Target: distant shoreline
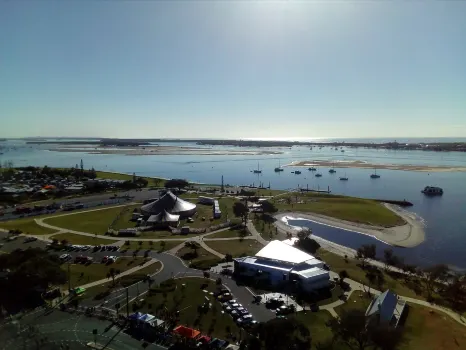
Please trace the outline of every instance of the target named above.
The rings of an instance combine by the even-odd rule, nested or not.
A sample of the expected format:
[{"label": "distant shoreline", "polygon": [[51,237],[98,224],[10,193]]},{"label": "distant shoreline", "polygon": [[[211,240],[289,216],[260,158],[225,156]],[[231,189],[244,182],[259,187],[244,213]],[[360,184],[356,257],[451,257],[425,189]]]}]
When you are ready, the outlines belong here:
[{"label": "distant shoreline", "polygon": [[370,163],[358,160],[339,161],[325,160],[311,160],[307,161],[296,161],[286,165],[286,167],[318,167],[345,168],[376,169],[398,170],[405,171],[430,172],[466,172],[466,167],[442,166],[419,165],[401,164],[382,164]]}]

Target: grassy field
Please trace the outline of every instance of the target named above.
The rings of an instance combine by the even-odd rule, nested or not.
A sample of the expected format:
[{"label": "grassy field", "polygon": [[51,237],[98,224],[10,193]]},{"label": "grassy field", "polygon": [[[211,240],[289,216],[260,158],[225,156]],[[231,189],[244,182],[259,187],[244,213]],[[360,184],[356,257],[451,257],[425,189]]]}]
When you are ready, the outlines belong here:
[{"label": "grassy field", "polygon": [[282,190],[264,189],[256,189],[255,191],[255,195],[258,196],[274,196],[282,194],[289,192],[289,191]]},{"label": "grassy field", "polygon": [[229,229],[206,236],[206,238],[222,238],[239,237],[248,235],[247,231],[246,233],[242,228],[234,228],[236,229],[231,228]]},{"label": "grassy field", "polygon": [[[73,288],[99,280],[107,278],[107,275],[111,268],[123,272],[144,263],[145,259],[140,257],[135,259],[129,258],[119,258],[115,263],[107,265],[97,262],[89,265],[75,264],[70,264],[70,271],[71,287]],[[67,264],[63,264],[62,268],[66,273],[68,269]],[[64,287],[68,288],[68,282]]]},{"label": "grassy field", "polygon": [[210,253],[202,248],[197,249],[197,256],[192,254],[194,253],[192,249],[187,247],[183,247],[175,254],[185,261],[191,264],[192,267],[202,269],[207,269],[211,267],[220,263],[220,259],[216,256]]},{"label": "grassy field", "polygon": [[[326,322],[327,322],[333,318],[327,311],[323,310],[318,312],[312,312],[308,311],[304,312],[300,312],[294,315],[288,317],[293,317],[299,320],[305,324],[311,332],[312,340],[312,348],[315,349],[315,344],[322,343],[332,338],[333,334],[329,327],[326,326]],[[340,347],[335,347],[334,350],[340,350]]]},{"label": "grassy field", "polygon": [[140,281],[148,275],[152,275],[156,273],[161,270],[162,266],[161,262],[155,262],[131,274],[127,275],[115,280],[115,285],[111,282],[107,282],[103,284],[89,288],[87,288],[84,297],[85,299],[93,298],[97,295],[105,292],[109,293],[113,291],[133,284]]},{"label": "grassy field", "polygon": [[[100,235],[104,235],[111,224],[123,210],[126,207],[120,206],[106,209],[90,211],[86,212],[67,215],[52,218],[44,220],[48,224],[63,228],[82,232],[86,232]],[[131,212],[133,208],[138,206],[126,206]]]},{"label": "grassy field", "polygon": [[[193,216],[194,222],[190,223],[186,220],[180,220],[180,226],[186,225],[195,228],[206,228],[226,222],[227,216],[231,221],[234,217],[232,206],[235,201],[235,198],[226,197],[218,199],[221,212],[222,210],[222,216],[217,219],[213,219],[212,205],[201,204],[197,203],[197,199],[190,201],[197,204],[197,213]],[[198,198],[198,196],[194,196],[192,197]],[[205,220],[201,220],[204,216]]]},{"label": "grassy field", "polygon": [[[139,250],[146,251],[144,250],[160,251],[162,250],[162,246],[161,241],[151,242],[153,241],[128,241],[131,243],[128,245],[124,244],[121,249],[135,250]],[[166,240],[165,242],[164,251],[170,250],[172,248],[184,242],[180,241],[174,241]],[[142,244],[139,243],[141,242]]]},{"label": "grassy field", "polygon": [[[211,280],[198,278],[184,278],[173,281],[176,285],[174,291],[165,293],[165,299],[163,293],[152,294],[146,298],[140,312],[147,312],[155,315],[160,311],[166,308],[169,312],[180,311],[179,318],[179,324],[192,327],[215,337],[226,339],[228,334],[227,327],[229,327],[230,332],[239,336],[239,329],[228,314],[221,314],[222,307],[220,303],[203,291],[214,292],[216,289],[215,283]],[[206,295],[210,300],[213,306],[204,313],[198,311],[198,306],[204,304]]]},{"label": "grassy field", "polygon": [[314,193],[307,193],[303,194],[293,193],[294,194],[279,197],[275,201],[277,208],[282,211],[311,212],[353,222],[373,225],[386,227],[390,227],[404,224],[404,220],[400,217],[385,207],[380,203],[370,200],[357,198]]},{"label": "grassy field", "polygon": [[58,241],[67,240],[69,244],[84,245],[91,245],[95,246],[100,245],[110,245],[118,241],[116,240],[109,240],[96,237],[85,236],[66,232],[56,235],[52,236],[51,239],[57,239]]},{"label": "grassy field", "polygon": [[430,310],[429,308],[416,305],[409,305],[408,313],[404,327],[404,343],[400,346],[400,350],[413,350],[417,349],[430,350],[435,350],[466,349],[466,327],[458,323],[447,316],[440,312]]},{"label": "grassy field", "polygon": [[[129,174],[117,173],[100,171],[96,171],[97,178],[111,179],[116,180],[132,180],[133,176]],[[164,186],[165,182],[165,180],[164,179],[148,177],[142,177],[145,178],[148,182],[148,187],[155,186]],[[136,172],[136,176],[139,177],[137,173]]]},{"label": "grassy field", "polygon": [[[440,312],[434,311],[426,307],[415,305],[411,305],[404,311],[407,312],[404,325],[399,325],[403,330],[403,341],[399,348],[401,350],[415,350],[419,349],[428,350],[437,350],[466,349],[466,327],[457,323],[449,317]],[[347,303],[334,309],[340,316],[342,312],[357,309],[365,311],[370,303],[371,299],[361,292],[353,292]]]},{"label": "grassy field", "polygon": [[264,246],[258,242],[254,240],[229,240],[225,241],[205,241],[206,244],[211,248],[223,254],[231,254],[234,258],[242,255],[252,255],[256,254],[259,250],[263,248]]},{"label": "grassy field", "polygon": [[[368,286],[369,282],[366,277],[366,271],[361,268],[358,261],[354,259],[348,258],[346,262],[344,258],[336,254],[320,249],[319,249],[317,255],[321,257],[330,267],[331,270],[337,273],[342,270],[346,270],[349,274],[349,278],[359,282],[363,282]],[[421,299],[425,299],[421,294],[417,294],[414,289],[409,286],[414,285],[415,278],[411,278],[407,281],[402,277],[395,279],[390,275],[384,272],[383,271],[385,282],[382,286],[372,285],[370,286],[382,291],[389,289],[400,295]]]},{"label": "grassy field", "polygon": [[27,234],[38,235],[46,235],[51,234],[58,231],[40,226],[35,222],[33,218],[25,218],[21,219],[0,222],[0,228],[8,230],[18,229],[22,231]]}]

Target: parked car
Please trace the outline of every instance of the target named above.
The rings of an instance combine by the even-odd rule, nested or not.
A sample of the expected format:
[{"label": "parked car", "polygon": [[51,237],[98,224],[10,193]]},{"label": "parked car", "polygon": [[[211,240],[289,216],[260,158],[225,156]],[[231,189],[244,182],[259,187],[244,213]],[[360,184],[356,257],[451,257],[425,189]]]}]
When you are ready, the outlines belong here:
[{"label": "parked car", "polygon": [[103,263],[107,263],[107,262],[109,258],[108,256],[104,256],[101,261]]},{"label": "parked car", "polygon": [[24,241],[24,243],[27,243],[37,241],[37,238],[35,237],[27,237]]},{"label": "parked car", "polygon": [[63,262],[65,262],[71,260],[72,258],[70,254],[63,254],[58,258]]}]

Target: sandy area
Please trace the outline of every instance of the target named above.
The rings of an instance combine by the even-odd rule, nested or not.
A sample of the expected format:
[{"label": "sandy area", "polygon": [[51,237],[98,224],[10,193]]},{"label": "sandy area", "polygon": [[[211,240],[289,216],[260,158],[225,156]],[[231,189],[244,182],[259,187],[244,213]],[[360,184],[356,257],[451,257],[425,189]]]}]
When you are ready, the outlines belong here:
[{"label": "sandy area", "polygon": [[345,168],[380,169],[411,171],[430,172],[443,172],[462,171],[466,171],[466,167],[458,167],[436,166],[420,165],[398,164],[380,164],[370,163],[358,160],[344,161],[318,160],[311,160],[309,161],[296,161],[286,165],[286,166],[297,167],[320,167],[318,166],[326,167]]},{"label": "sandy area", "polygon": [[68,145],[65,147],[50,148],[49,151],[66,152],[84,152],[90,154],[106,154],[137,155],[261,155],[280,154],[283,152],[263,150],[259,151],[245,150],[223,150],[192,147],[160,146],[136,147],[98,147],[82,145],[72,146],[74,145]]},{"label": "sandy area", "polygon": [[[380,227],[355,223],[317,214],[309,213],[296,213],[292,212],[279,214],[274,217],[278,220],[274,223],[279,229],[288,232],[296,233],[300,229],[287,224],[288,220],[293,219],[303,219],[312,221],[321,224],[371,236],[390,245],[402,247],[414,247],[422,243],[425,239],[424,224],[413,214],[393,205],[387,204],[383,204],[389,209],[395,212],[405,220],[406,224],[389,228]],[[318,236],[318,232],[313,233]]]}]

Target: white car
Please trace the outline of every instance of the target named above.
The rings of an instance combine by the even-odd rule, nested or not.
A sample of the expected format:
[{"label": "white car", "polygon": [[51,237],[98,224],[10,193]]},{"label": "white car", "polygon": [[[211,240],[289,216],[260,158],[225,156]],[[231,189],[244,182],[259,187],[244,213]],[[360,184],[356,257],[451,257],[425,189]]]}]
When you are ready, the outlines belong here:
[{"label": "white car", "polygon": [[71,260],[72,258],[70,254],[62,254],[59,258],[60,260],[65,261]]},{"label": "white car", "polygon": [[238,307],[242,307],[241,304],[235,303],[230,305],[232,306],[231,307],[235,309],[240,308]]},{"label": "white car", "polygon": [[106,261],[109,261],[113,263],[114,262],[119,258],[116,256],[109,256],[108,260]]},{"label": "white car", "polygon": [[237,300],[233,299],[231,300],[230,300],[227,302],[231,305],[237,303]]}]

